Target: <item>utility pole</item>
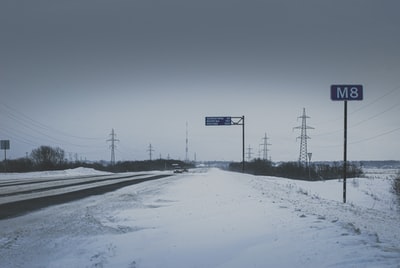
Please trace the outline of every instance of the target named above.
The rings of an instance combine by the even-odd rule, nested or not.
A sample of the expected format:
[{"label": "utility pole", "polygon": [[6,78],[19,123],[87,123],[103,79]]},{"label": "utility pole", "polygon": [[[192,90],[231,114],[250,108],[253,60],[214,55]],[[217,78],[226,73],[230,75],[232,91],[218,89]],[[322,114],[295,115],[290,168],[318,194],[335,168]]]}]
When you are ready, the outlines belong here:
[{"label": "utility pole", "polygon": [[151,162],[152,160],[152,152],[154,152],[154,150],[151,143],[150,143],[147,151],[149,152],[149,158]]},{"label": "utility pole", "polygon": [[115,151],[116,145],[115,143],[120,140],[116,139],[116,134],[113,128],[111,133],[110,136],[112,137],[106,141],[109,142],[111,142],[110,148],[111,150],[111,162],[110,160],[111,166],[113,166],[115,165]]},{"label": "utility pole", "polygon": [[299,162],[305,166],[309,165],[308,164],[307,142],[307,139],[311,139],[310,138],[307,134],[307,129],[314,129],[313,127],[307,126],[306,121],[306,119],[311,117],[306,115],[305,108],[303,108],[303,112],[302,116],[297,117],[302,119],[302,123],[301,126],[295,127],[292,129],[301,129],[301,135],[295,139],[301,138],[300,139],[300,145]]},{"label": "utility pole", "polygon": [[263,151],[263,155],[262,159],[265,161],[269,160],[268,159],[268,154],[269,148],[268,150],[268,145],[273,145],[269,143],[268,142],[269,137],[268,139],[267,134],[267,133],[264,134],[266,135],[262,138],[263,142],[261,145],[263,146],[262,153]]}]

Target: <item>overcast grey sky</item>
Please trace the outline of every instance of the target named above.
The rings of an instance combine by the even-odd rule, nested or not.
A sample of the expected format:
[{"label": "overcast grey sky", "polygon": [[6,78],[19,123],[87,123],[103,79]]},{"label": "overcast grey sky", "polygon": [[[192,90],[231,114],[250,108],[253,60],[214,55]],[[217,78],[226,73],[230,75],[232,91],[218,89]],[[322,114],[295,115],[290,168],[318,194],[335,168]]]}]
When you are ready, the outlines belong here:
[{"label": "overcast grey sky", "polygon": [[356,83],[364,85],[364,101],[349,102],[349,145],[348,158],[352,160],[399,159],[400,143],[400,29],[400,1],[341,0],[337,1],[239,0],[68,0],[0,0],[0,139],[11,139],[11,149],[7,154],[12,158],[21,157],[41,145],[59,146],[67,152],[88,160],[110,159],[109,136],[113,127],[118,137],[116,160],[148,160],[147,146],[151,143],[157,156],[185,159],[185,135],[187,121],[189,136],[189,158],[193,159],[195,152],[198,160],[241,160],[241,126],[205,127],[204,116],[246,116],[246,147],[251,146],[256,157],[265,132],[270,139],[269,155],[273,161],[297,161],[299,154],[299,132],[292,129],[302,123],[298,118],[306,107],[309,125],[316,129],[309,131],[308,151],[313,153],[313,160],[341,160],[343,152],[343,103],[330,101],[330,84]]}]

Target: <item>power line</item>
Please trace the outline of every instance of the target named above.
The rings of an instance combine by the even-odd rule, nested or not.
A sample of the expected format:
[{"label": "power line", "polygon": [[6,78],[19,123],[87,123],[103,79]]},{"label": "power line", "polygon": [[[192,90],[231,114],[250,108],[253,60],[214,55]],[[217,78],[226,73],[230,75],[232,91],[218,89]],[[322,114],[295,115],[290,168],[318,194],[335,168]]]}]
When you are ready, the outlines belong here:
[{"label": "power line", "polygon": [[[400,130],[400,127],[393,129],[376,135],[363,139],[357,141],[351,142],[348,143],[350,144],[356,144],[372,140],[385,136]],[[331,148],[344,146],[341,144],[337,144],[335,145],[321,146],[317,146],[315,147],[322,148]]]},{"label": "power line", "polygon": [[357,123],[351,125],[352,128],[362,124],[371,120],[395,108],[395,107],[400,105],[400,103],[397,103],[393,105],[387,109],[374,115],[367,118]]},{"label": "power line", "polygon": [[[77,136],[69,134],[51,127],[38,121],[27,115],[13,108],[6,104],[0,102],[0,117],[5,118],[0,127],[0,133],[3,133],[18,144],[36,147],[45,144],[60,146],[72,146],[82,148],[90,148],[94,149],[99,148],[104,148],[104,145],[94,144],[92,143],[100,138],[93,138]],[[10,121],[9,125],[6,121]],[[90,145],[87,141],[91,141]],[[75,140],[70,140],[71,137]]]},{"label": "power line", "polygon": [[398,87],[394,87],[393,89],[377,98],[373,100],[365,105],[364,105],[357,109],[350,113],[353,114],[359,112],[359,111],[364,109],[372,105],[389,95],[397,91],[400,92],[400,86],[396,86]]},{"label": "power line", "polygon": [[381,133],[377,135],[367,138],[357,141],[349,143],[350,144],[354,144],[361,143],[363,142],[372,140],[380,137],[385,136],[392,133],[400,130],[400,127],[389,131],[387,131],[383,133]]},{"label": "power line", "polygon": [[[380,116],[392,110],[398,106],[400,106],[400,103],[396,103],[384,111],[383,111],[373,115],[365,119],[351,125],[348,129],[352,129],[362,124]],[[340,128],[339,130],[335,130],[323,133],[317,134],[314,136],[323,136],[330,135],[338,133],[342,131]]]},{"label": "power line", "polygon": [[[25,127],[42,135],[44,135],[42,131],[40,130],[43,130],[49,132],[54,132],[65,137],[73,138],[83,140],[101,140],[101,138],[87,137],[73,135],[59,130],[47,125],[40,122],[19,111],[18,111],[7,105],[3,103],[0,103],[0,107],[3,106],[3,112],[4,110],[6,116],[15,122],[17,122]],[[50,138],[50,135],[46,135],[49,136]]]}]

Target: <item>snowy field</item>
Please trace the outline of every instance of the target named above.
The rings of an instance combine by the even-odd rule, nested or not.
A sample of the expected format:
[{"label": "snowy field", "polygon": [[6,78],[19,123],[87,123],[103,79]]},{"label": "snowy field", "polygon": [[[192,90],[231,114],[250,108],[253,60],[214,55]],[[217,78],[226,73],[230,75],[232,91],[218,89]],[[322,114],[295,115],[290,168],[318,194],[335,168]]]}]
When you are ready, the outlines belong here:
[{"label": "snowy field", "polygon": [[[272,177],[254,176],[222,171],[217,169],[200,169],[192,172],[130,186],[101,196],[95,196],[69,203],[50,207],[22,216],[0,221],[0,267],[170,267],[400,267],[400,212],[398,200],[390,191],[392,179],[398,174],[396,170],[371,169],[366,171],[366,178],[348,179],[347,205],[342,203],[342,181],[306,182]],[[0,174],[0,180],[40,177],[57,177],[101,173],[91,170],[80,169],[53,173],[17,174]]]}]

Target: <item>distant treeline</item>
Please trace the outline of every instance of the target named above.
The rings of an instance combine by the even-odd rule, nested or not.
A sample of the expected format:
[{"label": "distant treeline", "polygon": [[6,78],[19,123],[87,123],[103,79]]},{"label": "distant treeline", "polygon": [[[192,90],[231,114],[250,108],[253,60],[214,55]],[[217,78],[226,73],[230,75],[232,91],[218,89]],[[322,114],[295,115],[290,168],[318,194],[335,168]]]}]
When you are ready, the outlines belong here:
[{"label": "distant treeline", "polygon": [[118,172],[133,172],[139,171],[162,170],[172,170],[178,167],[188,169],[196,166],[192,163],[187,163],[179,160],[165,159],[157,159],[155,160],[133,161],[125,161],[114,163],[116,164],[112,166],[108,165],[106,169],[107,171]]},{"label": "distant treeline", "polygon": [[[294,179],[315,181],[320,180],[338,179],[343,177],[343,167],[342,163],[334,162],[330,164],[311,164],[307,166],[303,165],[299,162],[285,162],[275,165],[270,161],[266,161],[258,159],[251,162],[245,162],[245,172],[250,174],[259,175],[282,177]],[[359,177],[363,175],[363,172],[360,166],[353,163],[348,163],[347,168],[347,178]],[[241,172],[242,168],[242,162],[236,162],[229,165],[229,170]]]},{"label": "distant treeline", "polygon": [[48,146],[41,146],[40,148],[34,149],[28,157],[4,161],[0,162],[0,172],[27,172],[38,171],[59,170],[70,169],[80,167],[84,167],[91,168],[102,171],[117,172],[130,172],[156,170],[170,170],[178,166],[182,168],[191,168],[195,166],[190,163],[186,163],[179,160],[165,159],[160,159],[149,161],[124,161],[116,162],[113,166],[108,162],[103,161],[97,162],[69,161],[65,158],[65,153],[62,149]]},{"label": "distant treeline", "polygon": [[360,161],[361,166],[371,168],[392,168],[396,169],[396,168],[400,169],[400,161],[396,160],[382,160],[378,161]]},{"label": "distant treeline", "polygon": [[[65,156],[65,152],[61,148],[46,146],[42,146],[33,150],[29,156],[22,158],[0,162],[0,172],[24,172],[69,169],[79,167],[85,167],[103,171],[118,172],[127,172],[157,170],[170,170],[177,166],[184,168],[190,168],[194,167],[194,163],[187,163],[177,160],[164,159],[141,161],[124,161],[118,162],[113,165],[105,161],[94,162],[74,161],[68,161]],[[270,161],[265,161],[258,159],[251,162],[245,162],[245,172],[256,175],[262,175],[283,177],[295,179],[310,180],[325,180],[342,178],[343,174],[343,166],[341,162],[325,162],[313,163],[308,166],[301,165],[299,162],[286,162],[274,164]],[[388,167],[394,167],[398,165],[400,161],[362,161],[361,164],[352,163],[348,163],[347,174],[347,178],[359,177],[363,175],[361,166]],[[234,171],[242,171],[242,162],[238,163],[229,163],[228,169]]]}]

